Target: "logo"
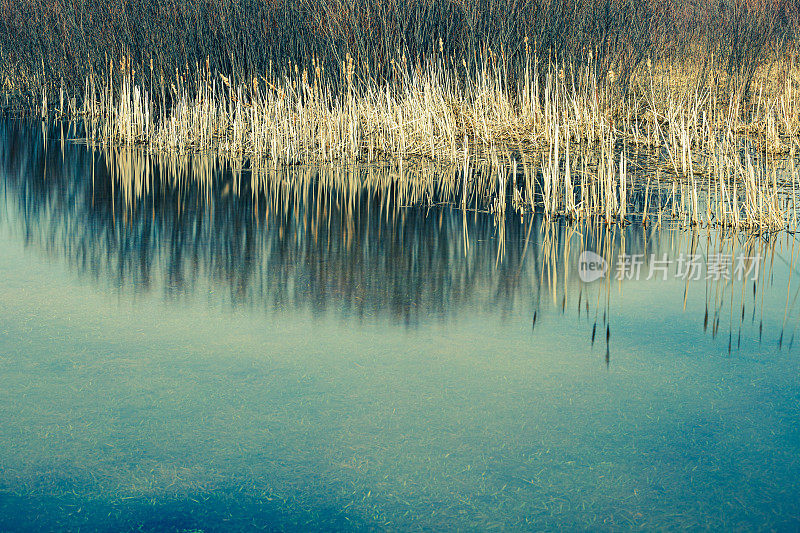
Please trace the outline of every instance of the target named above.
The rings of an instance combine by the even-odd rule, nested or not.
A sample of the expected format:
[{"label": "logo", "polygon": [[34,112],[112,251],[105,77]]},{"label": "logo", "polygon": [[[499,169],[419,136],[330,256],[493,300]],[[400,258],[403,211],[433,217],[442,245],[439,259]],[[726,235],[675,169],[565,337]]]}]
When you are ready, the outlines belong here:
[{"label": "logo", "polygon": [[605,259],[601,256],[591,251],[583,251],[579,258],[578,271],[580,279],[584,282],[589,283],[604,277],[608,269],[608,265]]}]

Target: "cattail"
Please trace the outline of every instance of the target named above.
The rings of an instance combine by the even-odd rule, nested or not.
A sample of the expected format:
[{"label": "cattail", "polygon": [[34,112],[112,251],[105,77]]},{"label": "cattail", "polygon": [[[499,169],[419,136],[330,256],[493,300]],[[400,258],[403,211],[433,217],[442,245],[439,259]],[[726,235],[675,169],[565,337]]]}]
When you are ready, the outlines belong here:
[{"label": "cattail", "polygon": [[348,52],[346,55],[345,63],[344,65],[346,76],[348,86],[352,86],[353,72],[354,68],[353,65],[353,61],[352,57]]}]

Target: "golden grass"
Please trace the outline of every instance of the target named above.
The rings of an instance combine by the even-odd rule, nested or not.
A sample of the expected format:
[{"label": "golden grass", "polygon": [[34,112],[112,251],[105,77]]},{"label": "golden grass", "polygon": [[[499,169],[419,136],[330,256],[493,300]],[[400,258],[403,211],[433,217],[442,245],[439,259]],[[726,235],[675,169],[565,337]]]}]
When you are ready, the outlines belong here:
[{"label": "golden grass", "polygon": [[[83,107],[59,100],[60,113],[81,115],[90,144],[140,146],[152,152],[211,152],[258,166],[330,162],[367,164],[390,160],[425,160],[455,168],[465,184],[481,179],[491,209],[504,213],[508,197],[516,210],[539,209],[552,216],[601,216],[606,223],[627,221],[633,196],[645,197],[644,213],[660,220],[666,213],[648,198],[654,194],[669,196],[669,216],[686,224],[721,225],[764,230],[796,226],[797,151],[800,146],[800,109],[796,66],[784,63],[781,77],[760,73],[749,96],[719,88],[728,82],[715,76],[695,81],[686,72],[649,63],[634,76],[632,88],[624,95],[615,90],[613,70],[595,77],[596,65],[550,65],[540,77],[531,52],[523,78],[512,84],[504,74],[502,59],[489,50],[484,71],[466,83],[455,80],[447,57],[410,70],[401,57],[396,84],[354,80],[352,58],[345,58],[346,88],[331,88],[320,69],[298,71],[280,80],[257,78],[246,84],[232,85],[229,79],[198,66],[196,87],[183,84],[148,88],[137,85],[135,74],[125,62],[106,79],[87,79]],[[156,105],[168,92],[172,106]]]}]

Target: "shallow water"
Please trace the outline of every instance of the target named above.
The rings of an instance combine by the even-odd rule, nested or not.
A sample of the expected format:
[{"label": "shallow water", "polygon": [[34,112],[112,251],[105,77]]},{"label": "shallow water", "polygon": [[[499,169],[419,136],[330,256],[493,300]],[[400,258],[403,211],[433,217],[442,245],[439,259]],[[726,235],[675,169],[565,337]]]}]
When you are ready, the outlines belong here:
[{"label": "shallow water", "polygon": [[[462,210],[445,203],[398,196],[400,170],[296,168],[260,174],[202,160],[152,159],[135,152],[102,152],[60,139],[60,130],[7,121],[0,129],[0,529],[226,530],[233,529],[676,529],[691,528],[798,529],[800,521],[800,352],[793,342],[799,317],[797,242],[786,234],[754,237],[636,225],[618,228]],[[676,278],[679,257],[697,253],[706,268],[715,253],[761,257],[757,280]],[[667,279],[615,280],[621,254],[645,254],[643,273],[664,253],[670,261]],[[579,277],[579,254],[585,249],[599,252],[611,266],[605,278],[585,283]]]}]

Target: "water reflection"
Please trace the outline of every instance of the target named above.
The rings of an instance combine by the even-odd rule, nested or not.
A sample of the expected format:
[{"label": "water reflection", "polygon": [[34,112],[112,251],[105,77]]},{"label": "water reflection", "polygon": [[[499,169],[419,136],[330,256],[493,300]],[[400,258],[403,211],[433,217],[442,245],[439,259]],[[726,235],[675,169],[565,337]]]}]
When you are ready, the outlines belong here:
[{"label": "water reflection", "polygon": [[[268,310],[307,309],[317,315],[333,313],[362,320],[386,319],[412,328],[434,319],[449,321],[466,309],[492,310],[502,315],[519,306],[530,314],[533,332],[541,314],[569,314],[588,322],[592,347],[601,340],[609,363],[614,298],[621,298],[624,281],[615,280],[614,268],[622,255],[642,257],[641,272],[646,274],[657,258],[720,254],[764,257],[763,274],[757,281],[734,279],[687,279],[683,287],[684,307],[690,292],[704,291],[703,330],[713,337],[726,333],[729,352],[741,347],[742,326],[749,320],[763,336],[763,298],[776,258],[795,269],[794,239],[790,236],[729,234],[706,230],[684,231],[652,224],[610,225],[549,219],[539,215],[519,216],[509,201],[501,211],[479,203],[480,192],[465,192],[467,186],[443,169],[406,165],[374,167],[306,167],[241,169],[223,160],[204,156],[151,156],[136,150],[93,150],[66,140],[79,134],[66,125],[43,128],[20,122],[5,122],[0,130],[5,141],[0,148],[5,224],[21,234],[26,244],[65,260],[80,273],[130,293],[160,292],[169,300],[202,296],[221,300],[227,305]],[[578,275],[579,255],[587,250],[599,253],[611,267],[603,279],[585,284]],[[777,344],[792,347],[797,320],[797,293],[788,299]]]},{"label": "water reflection", "polygon": [[[222,160],[94,151],[62,140],[61,131],[11,122],[0,125],[0,234],[3,316],[0,347],[0,529],[246,529],[254,524],[276,529],[605,529],[790,528],[796,524],[798,464],[797,358],[780,356],[792,347],[798,320],[795,239],[785,234],[757,236],[676,230],[655,224],[601,225],[518,215],[511,202],[495,210],[445,169],[417,167],[240,169]],[[663,279],[615,280],[621,258],[640,254],[643,279],[662,257],[698,256],[706,270],[713,254],[763,256],[759,279],[679,278],[674,261]],[[594,282],[581,281],[580,257],[584,251],[597,253],[609,270]]]}]

